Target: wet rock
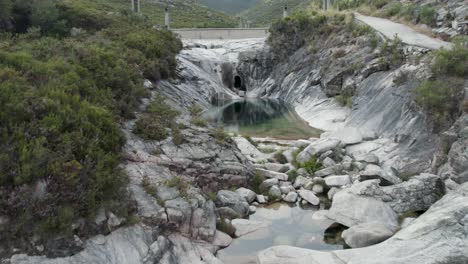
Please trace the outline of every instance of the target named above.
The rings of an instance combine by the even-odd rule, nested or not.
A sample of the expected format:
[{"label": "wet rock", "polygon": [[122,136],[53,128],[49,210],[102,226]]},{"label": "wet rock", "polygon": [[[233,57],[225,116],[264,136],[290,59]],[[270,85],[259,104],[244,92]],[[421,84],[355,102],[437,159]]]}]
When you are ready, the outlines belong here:
[{"label": "wet rock", "polygon": [[298,195],[296,192],[290,192],[282,199],[286,202],[291,203],[295,203],[297,201]]},{"label": "wet rock", "polygon": [[256,193],[253,191],[249,189],[241,187],[242,188],[237,189],[236,192],[238,194],[246,200],[249,204],[253,202],[254,201],[256,197]]},{"label": "wet rock", "polygon": [[249,206],[245,199],[241,197],[238,193],[230,191],[224,190],[222,190],[217,193],[215,203],[217,207],[227,207],[232,209],[242,217],[247,216],[249,211]]},{"label": "wet rock", "polygon": [[342,232],[342,236],[346,243],[348,245],[352,248],[358,248],[365,247],[377,244],[389,238],[393,235],[393,231],[386,226],[380,223],[376,222],[366,223],[353,226],[348,229]]},{"label": "wet rock", "polygon": [[309,203],[313,205],[318,205],[320,204],[320,200],[312,191],[306,190],[299,190],[298,193],[300,197]]},{"label": "wet rock", "polygon": [[327,186],[332,187],[341,187],[352,183],[349,175],[337,175],[335,176],[329,176],[325,178],[325,182]]},{"label": "wet rock", "polygon": [[233,221],[232,219],[232,224],[236,230],[235,232],[235,236],[238,237],[254,232],[260,229],[268,227],[270,224],[266,222],[262,222],[258,221],[243,219],[234,219]]}]

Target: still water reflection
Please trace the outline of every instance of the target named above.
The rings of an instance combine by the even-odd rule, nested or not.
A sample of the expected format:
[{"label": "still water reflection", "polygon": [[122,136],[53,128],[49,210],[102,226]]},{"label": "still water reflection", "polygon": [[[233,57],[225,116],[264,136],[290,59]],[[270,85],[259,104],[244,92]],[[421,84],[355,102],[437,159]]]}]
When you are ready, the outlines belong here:
[{"label": "still water reflection", "polygon": [[209,111],[206,115],[208,119],[224,126],[226,131],[240,134],[245,136],[266,137],[272,137],[280,139],[304,139],[312,137],[318,137],[320,134],[320,130],[310,127],[305,121],[301,119],[293,109],[280,100],[266,99],[257,99],[253,100],[237,101],[228,103],[222,106],[215,107]]},{"label": "still water reflection", "polygon": [[262,250],[272,246],[283,245],[287,245],[318,250],[329,250],[344,249],[344,244],[340,237],[341,228],[332,226],[333,222],[323,217],[313,216],[319,211],[315,208],[303,208],[282,203],[277,203],[269,206],[257,208],[257,212],[249,217],[252,220],[270,223],[268,227],[235,239],[229,247],[218,252],[218,256],[225,264],[246,264],[255,263],[257,253]]}]

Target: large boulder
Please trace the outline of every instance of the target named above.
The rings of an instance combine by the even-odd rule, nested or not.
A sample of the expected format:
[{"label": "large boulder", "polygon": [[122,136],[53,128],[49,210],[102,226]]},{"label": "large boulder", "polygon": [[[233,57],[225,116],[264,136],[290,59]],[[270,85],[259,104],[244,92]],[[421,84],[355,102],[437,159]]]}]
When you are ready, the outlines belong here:
[{"label": "large boulder", "polygon": [[238,194],[245,199],[248,203],[252,203],[255,199],[256,197],[256,193],[253,191],[249,189],[242,187],[236,190],[237,195]]},{"label": "large boulder", "polygon": [[301,152],[298,155],[296,159],[298,163],[304,163],[310,160],[312,157],[317,156],[329,150],[333,150],[334,149],[340,145],[341,141],[336,139],[322,139],[320,140],[315,142],[311,144]]},{"label": "large boulder", "polygon": [[382,243],[368,247],[327,252],[284,246],[271,247],[258,253],[258,264],[278,264],[282,263],[299,264],[311,263],[318,264],[342,264],[346,263],[373,264],[402,264],[413,263],[436,264],[444,263],[457,264],[464,264],[468,262],[468,228],[468,183],[466,183],[457,190],[446,195],[432,206],[428,211],[415,220],[407,227],[401,230],[392,237]]},{"label": "large boulder", "polygon": [[352,248],[356,248],[365,247],[377,244],[384,241],[392,236],[394,232],[384,225],[380,223],[375,222],[371,223],[367,223],[356,225],[342,232],[342,237],[348,245]]},{"label": "large boulder", "polygon": [[351,127],[345,127],[345,128],[331,132],[328,136],[330,138],[341,140],[341,142],[347,145],[350,145],[360,143],[364,140],[363,139],[361,132],[357,128]]},{"label": "large boulder", "polygon": [[350,227],[361,224],[373,222],[377,222],[383,224],[393,231],[398,228],[398,216],[388,204],[378,199],[371,197],[367,197],[359,195],[361,189],[365,188],[367,184],[363,182],[341,191],[334,195],[331,207],[327,215],[331,219],[343,225]]},{"label": "large boulder", "polygon": [[260,229],[266,228],[271,224],[268,222],[264,222],[245,219],[234,219],[233,221],[232,219],[232,224],[235,229],[235,236],[238,237],[254,232]]},{"label": "large boulder", "polygon": [[238,193],[226,190],[222,190],[217,193],[217,194],[215,202],[216,206],[222,208],[222,207],[226,207],[230,208],[240,215],[242,217],[247,216],[249,212],[249,205]]}]

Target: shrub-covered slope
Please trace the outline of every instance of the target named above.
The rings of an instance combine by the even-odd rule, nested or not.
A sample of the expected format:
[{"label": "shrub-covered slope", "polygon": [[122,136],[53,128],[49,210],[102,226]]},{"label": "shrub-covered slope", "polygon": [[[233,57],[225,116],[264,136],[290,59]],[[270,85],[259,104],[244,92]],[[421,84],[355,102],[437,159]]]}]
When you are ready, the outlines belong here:
[{"label": "shrub-covered slope", "polygon": [[259,2],[259,0],[199,0],[200,3],[214,9],[219,10],[225,12],[229,14],[236,14],[249,8]]},{"label": "shrub-covered slope", "polygon": [[3,249],[15,247],[26,251],[29,245],[22,239],[36,235],[46,243],[52,240],[47,238],[56,234],[72,235],[72,225],[77,219],[81,219],[75,231],[81,238],[100,231],[93,220],[98,208],[105,207],[122,217],[129,217],[131,211],[127,205],[125,190],[126,175],[117,167],[121,161],[121,152],[125,139],[119,127],[119,120],[133,117],[141,98],[149,95],[143,85],[145,78],[155,81],[173,76],[176,64],[175,55],[181,50],[181,42],[171,32],[154,30],[150,19],[124,12],[111,12],[120,8],[109,0],[106,5],[101,5],[104,1],[56,1],[51,0],[27,1],[0,0],[0,5],[10,10],[2,9],[3,31],[10,31],[0,35],[0,241]]}]

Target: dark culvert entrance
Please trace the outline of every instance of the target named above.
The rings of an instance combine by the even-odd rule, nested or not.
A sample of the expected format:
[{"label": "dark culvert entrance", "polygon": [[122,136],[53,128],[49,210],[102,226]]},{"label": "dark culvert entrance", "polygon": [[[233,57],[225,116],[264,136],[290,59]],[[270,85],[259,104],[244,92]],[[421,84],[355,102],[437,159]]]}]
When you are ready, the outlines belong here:
[{"label": "dark culvert entrance", "polygon": [[242,90],[246,90],[241,88],[244,86],[242,84],[242,80],[240,76],[235,76],[234,79],[234,87],[237,89]]}]

